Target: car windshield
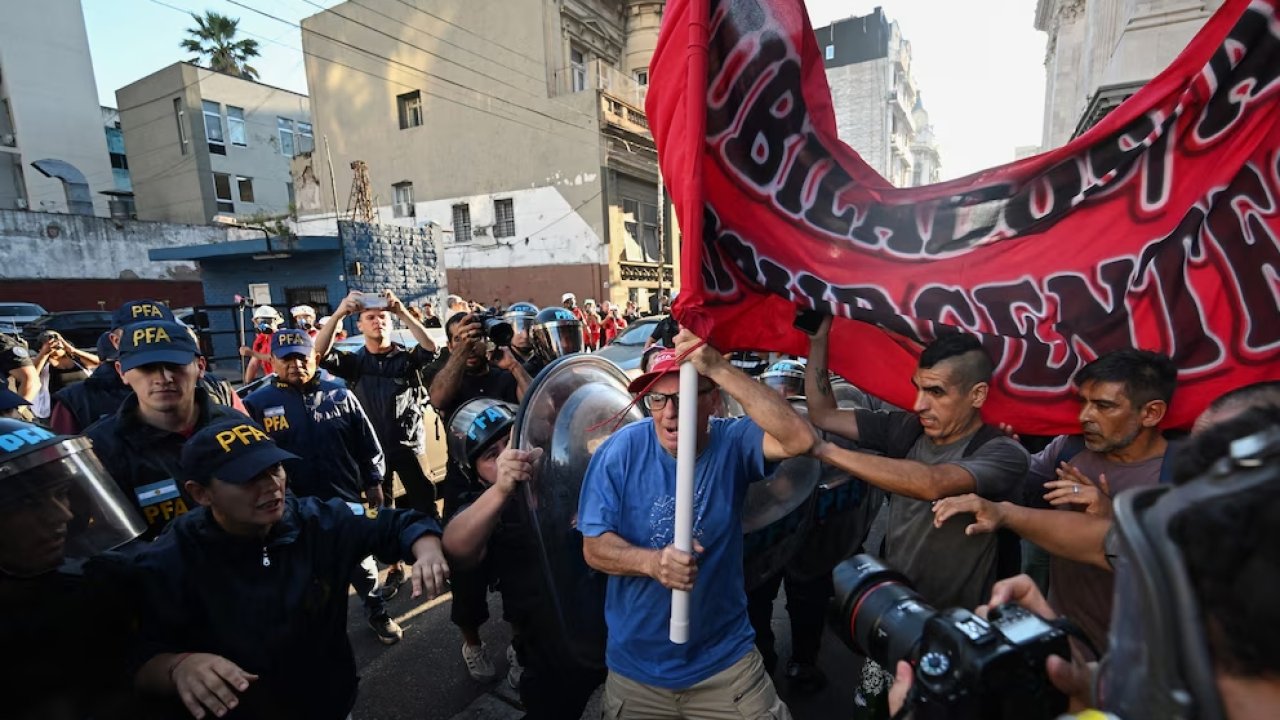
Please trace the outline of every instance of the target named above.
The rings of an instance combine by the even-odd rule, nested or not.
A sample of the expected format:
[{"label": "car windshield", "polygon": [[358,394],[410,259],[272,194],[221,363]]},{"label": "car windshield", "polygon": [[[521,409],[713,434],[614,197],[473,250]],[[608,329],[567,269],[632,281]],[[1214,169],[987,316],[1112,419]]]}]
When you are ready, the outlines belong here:
[{"label": "car windshield", "polygon": [[613,344],[628,345],[642,345],[652,334],[653,328],[656,323],[652,321],[643,321],[628,328],[614,340]]},{"label": "car windshield", "polygon": [[11,316],[15,315],[26,316],[37,316],[46,314],[46,310],[39,305],[27,303],[18,303],[16,304],[0,304],[0,316]]}]

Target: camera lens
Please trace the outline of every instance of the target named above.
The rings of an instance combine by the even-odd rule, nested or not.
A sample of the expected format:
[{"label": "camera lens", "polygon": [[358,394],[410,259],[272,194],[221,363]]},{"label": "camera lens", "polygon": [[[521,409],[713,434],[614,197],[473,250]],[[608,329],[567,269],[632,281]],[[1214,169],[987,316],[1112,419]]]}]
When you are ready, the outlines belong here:
[{"label": "camera lens", "polygon": [[923,602],[904,576],[888,567],[870,555],[860,554],[838,565],[833,572],[835,595],[831,607],[831,622],[833,630],[851,649],[869,658],[891,672],[898,661],[908,658],[922,636],[926,621],[937,612]]},{"label": "camera lens", "polygon": [[504,347],[510,346],[512,340],[514,336],[514,330],[511,324],[500,319],[494,318],[490,318],[485,320],[485,328],[488,336],[495,346]]}]

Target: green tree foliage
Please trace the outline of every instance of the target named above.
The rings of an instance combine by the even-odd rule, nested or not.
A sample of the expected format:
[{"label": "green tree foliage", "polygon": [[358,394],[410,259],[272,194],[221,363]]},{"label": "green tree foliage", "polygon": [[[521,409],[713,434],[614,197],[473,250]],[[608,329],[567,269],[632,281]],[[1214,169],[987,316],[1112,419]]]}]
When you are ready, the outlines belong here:
[{"label": "green tree foliage", "polygon": [[198,65],[203,58],[208,58],[208,66],[215,71],[256,81],[258,71],[247,63],[247,59],[260,55],[257,41],[252,39],[235,40],[239,20],[208,10],[204,16],[192,15],[197,26],[185,30],[191,36],[182,41],[181,48],[198,55],[189,62]]}]

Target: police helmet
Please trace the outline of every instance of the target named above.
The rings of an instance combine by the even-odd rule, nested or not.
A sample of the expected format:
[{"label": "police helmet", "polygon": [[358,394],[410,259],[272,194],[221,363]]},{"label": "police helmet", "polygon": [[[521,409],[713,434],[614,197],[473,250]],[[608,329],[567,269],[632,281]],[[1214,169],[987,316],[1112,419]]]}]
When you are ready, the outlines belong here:
[{"label": "police helmet", "polygon": [[146,526],[128,498],[111,478],[91,449],[93,444],[85,437],[57,435],[42,427],[14,419],[0,418],[0,573],[18,577],[32,577],[66,566],[74,566],[102,552],[117,547],[141,535]]},{"label": "police helmet", "polygon": [[531,303],[522,302],[511,305],[502,316],[503,320],[511,325],[515,333],[528,332],[532,327],[539,312],[539,308]]},{"label": "police helmet", "polygon": [[256,308],[251,318],[256,322],[263,320],[270,320],[279,321],[282,319],[279,313],[271,305],[261,305]]},{"label": "police helmet", "polygon": [[451,458],[466,470],[474,470],[475,462],[482,452],[496,441],[506,435],[515,419],[515,408],[505,402],[486,397],[477,397],[466,402],[453,413],[448,422],[449,453]]},{"label": "police helmet", "polygon": [[533,348],[543,361],[549,363],[560,357],[582,351],[584,346],[584,334],[582,324],[573,313],[562,307],[549,307],[541,310],[534,319],[533,325],[529,332]]},{"label": "police helmet", "polygon": [[780,393],[784,398],[797,397],[803,397],[805,393],[804,381],[806,362],[802,360],[782,360],[770,365],[760,377],[762,383]]}]

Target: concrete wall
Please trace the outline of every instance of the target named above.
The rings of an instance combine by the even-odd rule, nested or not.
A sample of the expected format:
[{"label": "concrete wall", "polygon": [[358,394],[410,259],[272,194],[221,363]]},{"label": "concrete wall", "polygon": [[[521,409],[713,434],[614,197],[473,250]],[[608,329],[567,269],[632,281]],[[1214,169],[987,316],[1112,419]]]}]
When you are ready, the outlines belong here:
[{"label": "concrete wall", "polygon": [[43,0],[39,2],[6,2],[0,20],[0,71],[3,77],[0,98],[6,98],[14,127],[0,131],[16,135],[16,148],[0,146],[0,153],[21,156],[0,163],[0,173],[9,176],[0,182],[0,209],[16,209],[17,190],[11,167],[17,165],[22,173],[26,199],[32,210],[67,212],[66,196],[61,181],[45,177],[29,163],[48,158],[64,160],[78,168],[88,181],[96,215],[107,216],[107,198],[98,192],[115,188],[107,153],[83,14],[79,0]]},{"label": "concrete wall", "polygon": [[[311,118],[308,97],[184,63],[176,63],[118,90],[117,95],[139,218],[175,222],[205,223],[219,212],[215,194],[213,172],[231,175],[233,213],[237,215],[282,214],[289,210],[287,184],[291,181],[290,158],[282,155],[277,127],[277,117],[306,122]],[[226,155],[210,154],[204,121],[202,100],[219,103]],[[244,109],[247,145],[239,146],[231,143],[227,106]],[[254,202],[242,201],[235,181],[236,175],[252,178]],[[186,135],[186,143],[182,142],[174,100],[182,108],[181,123]]]},{"label": "concrete wall", "polygon": [[223,241],[228,239],[228,230],[214,227],[112,220],[87,216],[0,210],[0,279],[113,279],[198,280],[195,264],[180,262],[151,262],[146,252],[151,249]]}]

